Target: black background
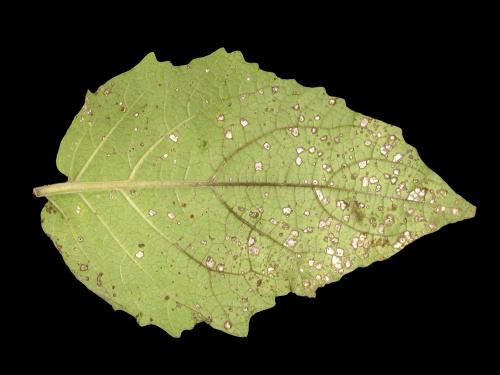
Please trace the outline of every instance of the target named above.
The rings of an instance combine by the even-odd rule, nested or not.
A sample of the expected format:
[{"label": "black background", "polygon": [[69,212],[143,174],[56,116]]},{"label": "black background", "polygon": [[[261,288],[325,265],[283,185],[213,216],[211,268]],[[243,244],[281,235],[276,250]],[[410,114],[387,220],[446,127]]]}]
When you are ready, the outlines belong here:
[{"label": "black background", "polygon": [[[167,30],[160,27],[138,34],[107,26],[105,19],[95,20],[91,27],[85,23],[61,26],[50,32],[39,28],[22,46],[25,85],[20,90],[30,90],[27,131],[23,138],[31,147],[25,192],[31,211],[23,220],[29,227],[25,239],[31,245],[23,247],[24,292],[18,294],[22,314],[14,318],[13,328],[22,351],[37,354],[48,352],[60,358],[93,358],[97,355],[110,362],[123,358],[157,360],[172,364],[186,356],[192,358],[183,364],[195,364],[201,356],[208,355],[207,366],[215,369],[226,357],[241,358],[244,364],[271,358],[277,367],[283,360],[276,352],[286,351],[288,360],[323,362],[332,366],[385,363],[403,358],[406,368],[429,364],[481,364],[487,353],[483,352],[484,338],[494,334],[488,315],[493,295],[485,295],[486,283],[480,272],[487,260],[483,255],[486,250],[478,241],[484,213],[485,198],[477,182],[484,173],[477,167],[486,155],[482,153],[483,135],[473,129],[486,121],[477,84],[484,79],[477,60],[482,58],[482,47],[472,29],[461,21],[442,17],[422,19],[408,26],[406,20],[380,25],[374,20],[358,20],[353,17],[349,22],[355,33],[346,29],[291,23],[284,28],[276,28],[268,18],[255,22],[250,33],[243,35],[237,26],[228,26],[222,33],[210,32],[210,26],[201,26],[193,37],[184,32],[186,25]],[[324,86],[329,94],[344,98],[352,109],[401,127],[406,141],[417,148],[422,159],[460,194],[478,207],[477,218],[448,226],[413,243],[388,260],[348,274],[340,281],[318,290],[316,299],[300,298],[294,295],[277,298],[277,306],[252,317],[249,338],[234,338],[201,323],[175,340],[155,326],[139,327],[132,316],[115,311],[76,280],[40,226],[39,213],[45,201],[28,196],[32,187],[66,180],[56,169],[55,160],[59,144],[73,118],[82,105],[86,89],[93,91],[107,80],[133,67],[149,52],[154,51],[159,61],[170,60],[175,64],[184,64],[224,46],[228,51],[241,50],[247,61],[258,62],[262,69],[274,72],[281,78],[294,78],[304,86]],[[42,360],[52,362],[50,354]],[[267,32],[258,36],[257,29]]]}]

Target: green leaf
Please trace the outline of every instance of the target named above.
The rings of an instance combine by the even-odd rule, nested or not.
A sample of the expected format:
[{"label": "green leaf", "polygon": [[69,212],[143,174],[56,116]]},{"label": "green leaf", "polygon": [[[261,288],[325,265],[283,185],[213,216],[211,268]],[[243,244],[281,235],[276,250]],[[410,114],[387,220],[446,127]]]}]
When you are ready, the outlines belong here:
[{"label": "green leaf", "polygon": [[327,95],[323,88],[305,88],[293,80],[283,80],[244,61],[242,55],[221,50],[182,67],[157,61],[152,53],[133,69],[109,81],[94,93],[88,93],[84,104],[60,145],[56,167],[68,177],[68,182],[36,188],[35,195],[49,198],[42,212],[43,229],[54,242],[69,268],[82,283],[117,309],[124,310],[136,317],[140,325],[155,324],[174,336],[202,321],[235,336],[246,336],[251,315],[275,305],[275,297],[291,292],[303,296],[314,297],[316,289],[359,267],[390,257],[414,240],[445,225],[474,216],[475,208],[463,199],[421,161],[415,149],[404,142],[401,129],[347,109],[344,100]]}]

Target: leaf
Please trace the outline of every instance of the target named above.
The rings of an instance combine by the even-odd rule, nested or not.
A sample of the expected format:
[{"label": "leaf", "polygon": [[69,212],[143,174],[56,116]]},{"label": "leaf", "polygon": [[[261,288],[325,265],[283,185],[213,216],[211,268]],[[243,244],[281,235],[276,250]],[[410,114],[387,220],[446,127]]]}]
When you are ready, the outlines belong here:
[{"label": "leaf", "polygon": [[475,208],[463,199],[421,161],[415,149],[404,142],[400,128],[349,110],[342,99],[328,96],[323,88],[305,88],[293,80],[283,80],[244,61],[240,52],[228,53],[221,49],[184,67],[157,61],[152,53],[132,70],[112,79],[94,93],[88,93],[84,105],[64,137],[57,158],[58,169],[68,177],[68,182],[36,188],[35,195],[49,198],[42,212],[43,230],[51,237],[70,269],[82,283],[117,309],[133,314],[141,325],[154,324],[176,337],[201,321],[235,336],[246,336],[251,315],[275,305],[275,297],[291,292],[303,296],[314,297],[316,289],[359,267],[390,257],[414,240],[445,225],[474,216]]}]

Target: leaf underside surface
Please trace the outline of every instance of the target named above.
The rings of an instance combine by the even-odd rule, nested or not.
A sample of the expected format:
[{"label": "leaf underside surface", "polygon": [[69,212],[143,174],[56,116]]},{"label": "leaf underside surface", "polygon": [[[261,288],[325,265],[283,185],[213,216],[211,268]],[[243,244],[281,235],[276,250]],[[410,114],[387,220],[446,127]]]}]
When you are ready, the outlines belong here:
[{"label": "leaf underside surface", "polygon": [[388,258],[418,238],[445,225],[474,216],[475,208],[463,199],[421,161],[416,150],[404,142],[401,129],[348,109],[343,99],[329,96],[323,88],[305,88],[293,80],[285,80],[244,61],[240,52],[228,53],[222,49],[182,67],[158,61],[151,52],[133,69],[114,78],[88,95],[61,143],[56,167],[68,177],[68,182],[36,188],[35,194],[49,199],[42,212],[42,225],[77,279],[114,307],[135,316],[140,325],[155,324],[175,337],[202,321],[235,336],[247,336],[250,316],[275,304],[275,297],[292,292],[298,295],[313,297],[317,288],[335,281],[352,270]]}]

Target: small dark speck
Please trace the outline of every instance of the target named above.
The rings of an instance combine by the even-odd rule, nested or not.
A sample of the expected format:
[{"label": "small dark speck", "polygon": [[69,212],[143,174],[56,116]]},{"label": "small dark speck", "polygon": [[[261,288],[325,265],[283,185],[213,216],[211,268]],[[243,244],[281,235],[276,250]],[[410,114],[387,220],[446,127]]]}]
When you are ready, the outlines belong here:
[{"label": "small dark speck", "polygon": [[145,247],[145,244],[144,243],[140,243],[139,242],[138,247],[141,248]]}]

